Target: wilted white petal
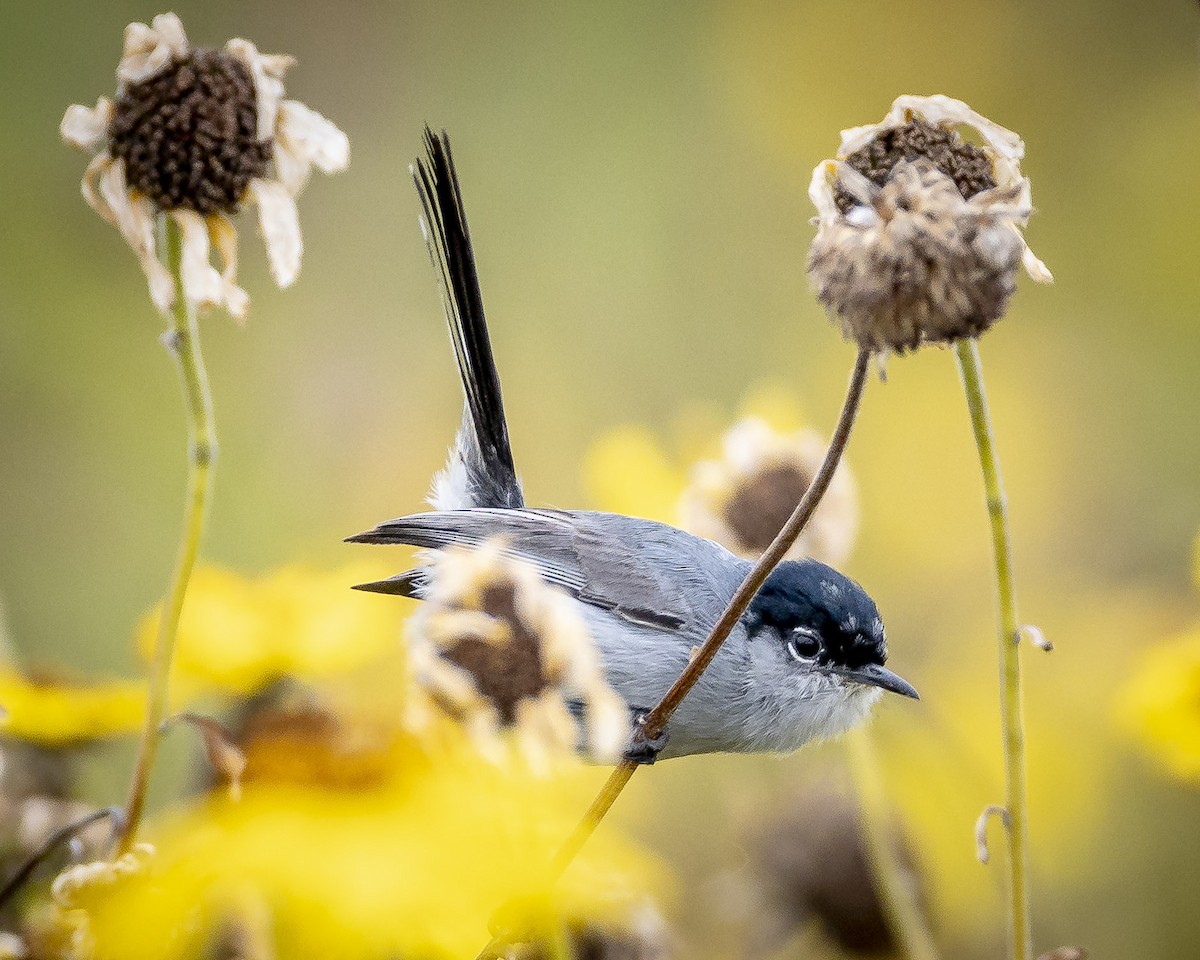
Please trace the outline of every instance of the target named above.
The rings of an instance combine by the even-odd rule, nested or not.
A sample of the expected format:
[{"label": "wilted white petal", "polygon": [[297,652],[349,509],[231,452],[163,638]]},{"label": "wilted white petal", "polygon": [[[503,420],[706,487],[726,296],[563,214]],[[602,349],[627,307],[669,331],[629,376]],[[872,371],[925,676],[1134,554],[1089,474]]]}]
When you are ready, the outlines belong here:
[{"label": "wilted white petal", "polygon": [[933,124],[967,125],[976,128],[994,151],[1001,156],[1014,161],[1021,159],[1024,155],[1024,146],[1022,138],[1014,132],[1003,127],[972,109],[965,102],[943,95],[921,96],[904,95],[896,98],[889,119],[899,118],[898,126],[906,122],[908,114],[913,112]]},{"label": "wilted white petal", "polygon": [[189,302],[205,307],[222,303],[223,284],[221,276],[210,263],[210,248],[208,228],[203,217],[194,211],[179,209],[170,214],[178,225],[181,233],[181,273],[185,295]]},{"label": "wilted white petal", "polygon": [[736,472],[751,473],[761,467],[764,461],[764,457],[774,453],[779,446],[779,435],[763,420],[757,417],[745,417],[727,431],[722,440],[722,450],[726,461]]},{"label": "wilted white petal", "polygon": [[107,203],[98,192],[98,182],[116,161],[105,151],[95,155],[89,163],[85,171],[81,184],[81,191],[84,198],[91,207],[108,222],[115,225],[116,221],[115,215]]},{"label": "wilted white petal", "polygon": [[238,239],[235,227],[228,218],[220,214],[212,214],[207,220],[210,238],[223,262],[223,268],[221,276],[224,289],[223,298],[226,309],[232,317],[240,323],[244,321],[249,299],[245,290],[238,286],[236,281],[238,250]]},{"label": "wilted white petal", "polygon": [[99,197],[110,211],[116,225],[133,250],[148,279],[151,297],[157,308],[165,312],[174,301],[174,284],[169,273],[157,257],[154,236],[156,210],[145,196],[131,194],[126,184],[123,161],[116,160],[99,177],[98,185]]},{"label": "wilted white petal", "polygon": [[150,26],[137,22],[129,24],[125,30],[123,55],[117,70],[118,78],[125,83],[137,83],[157,73],[173,59],[187,54],[189,45],[180,20],[173,12],[156,16]]},{"label": "wilted white petal", "polygon": [[279,106],[284,90],[282,79],[284,73],[295,62],[293,57],[286,55],[269,55],[261,54],[254,43],[242,38],[233,38],[226,43],[225,51],[240,60],[251,73],[255,87],[257,103],[257,135],[260,140],[271,138],[274,134]]},{"label": "wilted white petal", "polygon": [[151,22],[152,29],[157,33],[163,43],[169,47],[173,53],[181,55],[186,53],[189,48],[188,40],[180,19],[175,13],[169,12],[164,14],[156,15]]},{"label": "wilted white petal", "polygon": [[267,249],[269,263],[273,279],[280,288],[286,288],[294,282],[298,275],[301,261],[302,243],[296,205],[292,196],[283,185],[275,181],[257,179],[250,182],[248,192],[258,208],[260,230]]},{"label": "wilted white petal", "polygon": [[[1047,284],[1053,282],[1053,276],[1043,261],[1036,256],[1027,244],[1024,244],[1022,256],[1022,264],[1028,275],[1036,282]],[[1018,229],[1014,225],[1013,230]]]},{"label": "wilted white petal", "polygon": [[280,106],[276,135],[285,148],[308,161],[327,174],[344,170],[349,163],[349,142],[345,134],[330,121],[314,110],[295,100],[285,100]]},{"label": "wilted white petal", "polygon": [[845,162],[837,164],[836,171],[837,179],[842,189],[846,192],[861,205],[873,205],[879,198],[881,191],[872,181]]},{"label": "wilted white petal", "polygon": [[883,131],[892,127],[886,120],[880,123],[859,126],[842,130],[840,134],[841,142],[838,153],[839,157],[845,157],[865,146],[872,141]]},{"label": "wilted white petal", "polygon": [[284,185],[288,192],[295,197],[301,192],[307,183],[311,173],[312,165],[304,155],[287,147],[281,140],[276,140],[273,153],[273,158],[275,179]]},{"label": "wilted white petal", "polygon": [[70,145],[82,150],[96,150],[105,140],[113,109],[112,101],[102,95],[97,101],[95,107],[89,108],[79,104],[75,104],[68,107],[60,124],[60,132],[64,141]]},{"label": "wilted white petal", "polygon": [[837,169],[837,162],[829,159],[820,163],[814,168],[808,193],[810,199],[818,213],[818,221],[823,223],[832,222],[838,217],[839,213],[835,200],[831,179]]}]

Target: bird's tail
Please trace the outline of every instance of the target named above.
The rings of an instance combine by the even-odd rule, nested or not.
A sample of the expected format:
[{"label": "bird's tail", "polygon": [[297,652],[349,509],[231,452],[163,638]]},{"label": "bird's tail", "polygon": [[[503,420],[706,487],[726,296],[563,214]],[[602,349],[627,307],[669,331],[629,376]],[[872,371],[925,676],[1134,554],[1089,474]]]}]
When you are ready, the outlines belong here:
[{"label": "bird's tail", "polygon": [[465,396],[463,419],[445,468],[435,477],[429,502],[438,510],[478,507],[518,508],[524,505],[523,493],[515,469],[503,407],[500,382],[489,339],[474,256],[460,189],[446,132],[437,135],[425,127],[426,158],[416,160],[411,170],[424,208],[422,228],[438,278]]}]

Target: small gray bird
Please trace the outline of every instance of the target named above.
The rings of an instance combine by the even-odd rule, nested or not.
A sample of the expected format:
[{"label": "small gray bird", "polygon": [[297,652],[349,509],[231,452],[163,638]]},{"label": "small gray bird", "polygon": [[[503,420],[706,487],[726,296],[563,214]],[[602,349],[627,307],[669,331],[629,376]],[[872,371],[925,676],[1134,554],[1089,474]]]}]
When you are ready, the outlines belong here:
[{"label": "small gray bird", "polygon": [[[437,510],[393,519],[348,540],[359,543],[410,545],[434,550],[501,537],[509,553],[536,566],[546,580],[573,596],[597,644],[609,684],[627,701],[635,719],[658,701],[685,668],[693,647],[700,646],[751,566],[715,543],[661,523],[612,513],[528,508],[516,473],[461,194],[447,136],[425,129],[427,159],[415,161],[414,178],[425,211],[421,223],[438,274],[465,395],[464,416],[446,466],[435,479],[431,502]],[[887,654],[884,626],[874,602],[858,584],[824,564],[810,559],[783,562],[775,569],[705,673],[671,719],[668,742],[631,747],[631,758],[643,761],[698,753],[791,751],[814,739],[839,735],[861,720],[885,690],[917,699],[915,688],[884,666]],[[421,599],[425,572],[419,568],[357,589]]]}]

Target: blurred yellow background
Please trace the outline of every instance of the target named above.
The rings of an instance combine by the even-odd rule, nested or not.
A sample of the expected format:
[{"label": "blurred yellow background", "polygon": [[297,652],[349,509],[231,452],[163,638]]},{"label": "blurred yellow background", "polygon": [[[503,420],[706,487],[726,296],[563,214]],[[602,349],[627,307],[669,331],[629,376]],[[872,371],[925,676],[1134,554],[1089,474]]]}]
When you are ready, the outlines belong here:
[{"label": "blurred yellow background", "polygon": [[[253,575],[296,561],[327,569],[359,557],[340,538],[419,507],[459,419],[460,394],[408,172],[425,122],[449,129],[467,202],[519,466],[531,503],[595,507],[581,466],[595,440],[633,423],[674,444],[686,422],[730,423],[751,389],[787,390],[812,426],[830,431],[852,358],[806,286],[811,166],[835,150],[839,128],[879,120],[897,93],[949,93],[1022,134],[1037,210],[1026,235],[1058,280],[1050,289],[1023,283],[1007,318],[982,344],[1013,517],[1021,613],[1056,643],[1052,655],[1026,650],[1036,943],[1085,943],[1098,957],[1191,958],[1200,939],[1200,791],[1171,779],[1122,726],[1116,703],[1143,650],[1192,624],[1200,607],[1190,555],[1200,518],[1200,352],[1197,19],[1195,5],[1159,0],[741,4],[317,3],[176,3],[194,43],[215,46],[238,34],[299,58],[288,91],[339,123],[353,144],[349,172],[312,183],[300,204],[307,253],[299,284],[283,293],[270,286],[260,246],[247,238],[241,277],[253,300],[244,330],[217,313],[203,323],[222,449],[204,559]],[[160,11],[143,3],[2,4],[0,11],[0,591],[13,644],[27,662],[105,676],[137,674],[136,625],[161,594],[175,547],[185,469],[178,390],[140,272],[127,247],[79,198],[80,157],[58,141],[63,108],[111,91],[122,26]],[[951,354],[933,349],[889,364],[887,384],[871,383],[849,456],[863,500],[862,534],[847,571],[871,589],[888,622],[892,664],[922,691],[922,703],[884,702],[874,723],[892,789],[934,896],[935,928],[948,957],[996,957],[1002,934],[1001,870],[974,862],[973,818],[1002,796],[990,556],[977,463]],[[742,857],[739,831],[839,761],[836,748],[816,748],[786,759],[706,758],[669,762],[639,775],[616,813],[684,876],[685,915],[708,897],[706,881]],[[129,757],[117,752],[93,771],[101,801],[119,800]]]}]

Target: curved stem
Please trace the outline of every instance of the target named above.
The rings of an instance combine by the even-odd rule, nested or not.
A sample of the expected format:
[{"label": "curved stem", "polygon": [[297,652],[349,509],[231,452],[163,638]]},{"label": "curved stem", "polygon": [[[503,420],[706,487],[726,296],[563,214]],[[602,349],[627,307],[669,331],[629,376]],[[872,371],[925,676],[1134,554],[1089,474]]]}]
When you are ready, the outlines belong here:
[{"label": "curved stem", "polygon": [[1010,912],[1010,946],[1012,960],[1029,960],[1032,954],[1031,928],[1027,871],[1028,849],[1028,816],[1026,796],[1026,768],[1019,651],[1020,636],[1012,568],[1011,544],[1005,495],[989,414],[977,341],[972,339],[957,343],[957,357],[982,470],[993,543],[1000,618],[999,632],[1002,730],[1005,759]]},{"label": "curved stem", "polygon": [[[642,730],[645,738],[654,739],[661,735],[672,715],[711,662],[771,572],[784,558],[811,518],[828,487],[845,451],[860,404],[869,367],[870,355],[868,351],[859,351],[837,425],[820,468],[789,519],[740,585],[704,643],[680,676],[657,705],[646,716]],[[615,770],[556,859],[555,864],[560,871],[566,867],[611,807],[632,776],[637,765],[624,760]]]},{"label": "curved stem", "polygon": [[850,731],[846,737],[849,765],[859,803],[867,857],[888,925],[903,957],[907,960],[937,960],[938,954],[917,899],[915,885],[898,859],[891,835],[889,809],[874,742],[869,728],[860,727]]},{"label": "curved stem", "polygon": [[118,846],[118,854],[126,852],[133,843],[145,805],[147,787],[156,756],[160,725],[166,713],[170,669],[186,592],[197,557],[207,511],[212,473],[217,451],[211,394],[202,356],[195,308],[186,298],[182,278],[182,237],[176,223],[169,215],[164,217],[165,247],[169,269],[175,281],[175,301],[163,341],[174,361],[179,374],[188,424],[189,472],[183,531],[175,566],[159,621],[149,682],[147,710]]}]

